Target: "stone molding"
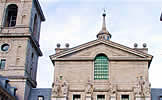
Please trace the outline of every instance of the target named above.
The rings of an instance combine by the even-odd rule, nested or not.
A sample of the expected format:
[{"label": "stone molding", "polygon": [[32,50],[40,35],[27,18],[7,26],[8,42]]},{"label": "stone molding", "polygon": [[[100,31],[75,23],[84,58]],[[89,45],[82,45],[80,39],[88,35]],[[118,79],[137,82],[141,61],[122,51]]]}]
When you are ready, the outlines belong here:
[{"label": "stone molding", "polygon": [[[98,40],[91,41],[81,45],[77,46],[76,47],[67,49],[68,50],[60,51],[60,52],[50,56],[50,58],[54,65],[55,65],[55,61],[91,61],[95,59],[95,55],[97,54],[95,50],[94,52],[96,53],[94,55],[82,56],[76,57],[79,55],[72,57],[68,57],[68,55],[72,55],[77,52],[81,52],[83,50],[88,49],[90,52],[90,50],[92,47],[96,47],[98,45],[103,45],[101,44],[108,46],[117,50],[125,52],[126,54],[125,56],[121,55],[123,56],[118,55],[112,56],[114,55],[109,56],[109,60],[112,61],[147,61],[148,63],[148,67],[149,69],[153,56],[149,54],[133,49],[135,48],[130,48],[119,44],[111,41],[104,40],[100,40],[96,39]],[[127,54],[130,54],[130,56],[127,56]],[[106,51],[105,53],[107,53]],[[92,52],[93,54],[93,51]]]},{"label": "stone molding", "polygon": [[128,52],[143,58],[148,57],[152,58],[152,55],[150,55],[146,53],[135,50],[132,48],[127,47],[117,43],[111,41],[101,40],[97,40],[99,39],[92,41],[91,41],[87,43],[77,46],[73,48],[67,49],[69,50],[62,51],[53,55],[50,56],[51,60],[55,59],[56,58],[62,57],[69,54],[79,51],[84,49],[89,48],[96,45],[100,44],[104,44],[118,49]]}]

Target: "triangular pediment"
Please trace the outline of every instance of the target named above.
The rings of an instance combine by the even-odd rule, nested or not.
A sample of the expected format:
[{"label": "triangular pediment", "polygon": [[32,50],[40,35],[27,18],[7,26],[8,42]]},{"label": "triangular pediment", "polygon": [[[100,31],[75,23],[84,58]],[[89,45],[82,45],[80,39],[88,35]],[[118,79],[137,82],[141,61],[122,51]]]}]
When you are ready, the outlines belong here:
[{"label": "triangular pediment", "polygon": [[113,58],[114,57],[121,57],[134,58],[132,57],[137,58],[152,58],[152,56],[146,53],[138,51],[128,47],[122,45],[114,42],[105,40],[101,40],[97,39],[98,40],[91,41],[87,43],[77,46],[73,48],[68,49],[50,56],[51,59],[53,60],[59,58],[68,58],[66,59],[71,58],[93,58],[98,54],[103,53],[109,57]]}]

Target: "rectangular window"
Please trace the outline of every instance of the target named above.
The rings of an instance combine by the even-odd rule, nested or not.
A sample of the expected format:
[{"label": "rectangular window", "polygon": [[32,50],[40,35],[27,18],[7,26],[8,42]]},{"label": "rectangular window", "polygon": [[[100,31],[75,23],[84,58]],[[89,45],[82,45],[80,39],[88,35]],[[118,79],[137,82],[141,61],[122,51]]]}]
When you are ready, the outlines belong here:
[{"label": "rectangular window", "polygon": [[73,95],[73,100],[81,100],[81,96],[79,95]]},{"label": "rectangular window", "polygon": [[44,100],[44,96],[38,96],[38,100]]},{"label": "rectangular window", "polygon": [[162,96],[160,96],[160,100],[162,100]]},{"label": "rectangular window", "polygon": [[4,69],[6,64],[6,59],[1,59],[0,62],[0,69]]},{"label": "rectangular window", "polygon": [[129,100],[129,95],[123,95],[121,96],[122,100]]},{"label": "rectangular window", "polygon": [[105,100],[105,95],[97,95],[97,100]]}]

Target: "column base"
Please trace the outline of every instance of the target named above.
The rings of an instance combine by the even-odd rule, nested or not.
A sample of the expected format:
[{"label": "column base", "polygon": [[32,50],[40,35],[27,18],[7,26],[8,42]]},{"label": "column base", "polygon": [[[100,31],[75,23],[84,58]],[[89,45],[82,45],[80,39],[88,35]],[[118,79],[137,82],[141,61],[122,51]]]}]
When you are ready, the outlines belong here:
[{"label": "column base", "polygon": [[145,100],[151,100],[151,98],[152,97],[149,96],[145,97]]},{"label": "column base", "polygon": [[92,96],[91,98],[91,94],[86,94],[86,100],[91,100]]},{"label": "column base", "polygon": [[116,100],[116,96],[112,96],[111,95],[110,100]]},{"label": "column base", "polygon": [[52,100],[68,100],[67,97],[54,97],[52,98],[50,99]]},{"label": "column base", "polygon": [[140,97],[142,96],[137,96],[135,100],[151,100],[151,97],[150,96]]}]

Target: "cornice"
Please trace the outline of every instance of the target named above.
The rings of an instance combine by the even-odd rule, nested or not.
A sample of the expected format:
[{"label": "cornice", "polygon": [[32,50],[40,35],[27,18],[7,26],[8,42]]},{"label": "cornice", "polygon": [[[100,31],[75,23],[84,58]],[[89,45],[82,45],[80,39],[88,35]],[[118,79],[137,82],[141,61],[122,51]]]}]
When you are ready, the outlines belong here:
[{"label": "cornice", "polygon": [[71,48],[67,50],[65,50],[50,56],[51,60],[56,58],[60,58],[66,55],[71,54],[75,52],[80,51],[87,48],[100,44],[104,44],[112,47],[115,48],[125,51],[129,53],[131,53],[135,55],[143,58],[147,57],[151,57],[153,56],[146,53],[139,51],[136,50],[132,48],[127,47],[117,43],[110,41],[104,40],[100,40],[96,39],[98,40],[91,41],[87,43],[77,46],[73,48]]}]

